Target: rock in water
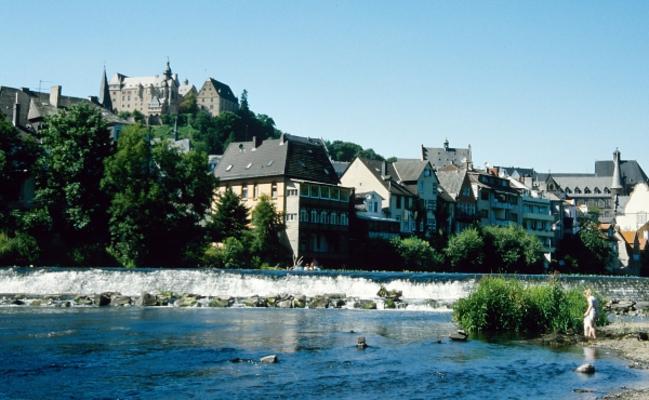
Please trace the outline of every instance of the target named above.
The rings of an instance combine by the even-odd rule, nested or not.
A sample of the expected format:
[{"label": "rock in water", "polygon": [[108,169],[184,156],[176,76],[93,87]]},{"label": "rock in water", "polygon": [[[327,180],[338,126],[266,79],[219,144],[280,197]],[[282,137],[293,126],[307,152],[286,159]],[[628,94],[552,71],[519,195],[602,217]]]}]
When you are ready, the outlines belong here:
[{"label": "rock in water", "polygon": [[587,374],[591,374],[595,373],[595,369],[593,365],[589,363],[585,363],[576,368],[576,372]]},{"label": "rock in water", "polygon": [[136,305],[139,306],[155,306],[158,304],[158,300],[156,296],[145,292],[143,292],[140,297],[136,300]]},{"label": "rock in water", "polygon": [[95,295],[94,300],[94,304],[101,307],[109,305],[111,301],[111,297],[109,293],[101,293],[103,294]]},{"label": "rock in water", "polygon": [[262,357],[260,360],[261,363],[276,363],[279,361],[277,356],[275,355],[267,355],[269,356]]},{"label": "rock in water", "polygon": [[359,336],[357,339],[356,347],[359,349],[364,349],[368,347],[367,343],[366,342],[366,338],[363,336]]},{"label": "rock in water", "polygon": [[451,333],[449,336],[450,339],[454,341],[467,341],[468,337],[468,336],[465,331],[461,330],[459,330],[455,333]]}]

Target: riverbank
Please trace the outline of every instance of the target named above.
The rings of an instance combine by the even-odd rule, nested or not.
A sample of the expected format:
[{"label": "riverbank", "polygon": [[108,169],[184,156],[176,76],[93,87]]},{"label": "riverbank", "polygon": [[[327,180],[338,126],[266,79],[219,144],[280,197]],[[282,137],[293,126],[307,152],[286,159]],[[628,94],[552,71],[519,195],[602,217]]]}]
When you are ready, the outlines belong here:
[{"label": "riverbank", "polygon": [[[649,321],[641,322],[616,322],[608,326],[598,329],[598,338],[594,341],[588,342],[584,342],[584,346],[589,346],[614,353],[629,361],[629,368],[649,369],[649,341],[646,336],[649,331]],[[632,389],[622,388],[608,394],[601,399],[605,400],[636,400],[649,399],[649,382],[645,382],[640,389]]]}]

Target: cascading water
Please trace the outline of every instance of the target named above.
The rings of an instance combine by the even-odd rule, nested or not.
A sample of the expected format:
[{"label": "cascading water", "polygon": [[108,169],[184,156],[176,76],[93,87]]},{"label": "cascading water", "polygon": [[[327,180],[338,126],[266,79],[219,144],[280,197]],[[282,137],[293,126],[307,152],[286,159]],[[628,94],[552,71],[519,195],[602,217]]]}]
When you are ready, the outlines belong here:
[{"label": "cascading water", "polygon": [[[90,268],[86,269],[54,268],[9,268],[0,270],[0,293],[34,295],[91,295],[106,292],[116,292],[126,296],[138,296],[144,293],[155,293],[171,292],[183,294],[240,298],[252,296],[303,295],[309,297],[335,294],[350,298],[379,300],[378,292],[381,287],[402,292],[402,299],[412,309],[448,309],[449,305],[468,294],[481,276],[472,274],[340,271],[297,272],[291,271],[148,269],[131,270]],[[649,280],[645,278],[626,277],[576,276],[563,276],[560,281],[567,286],[590,286],[608,298],[640,300],[649,300]],[[546,280],[548,276],[517,276],[517,278],[532,284]]]}]

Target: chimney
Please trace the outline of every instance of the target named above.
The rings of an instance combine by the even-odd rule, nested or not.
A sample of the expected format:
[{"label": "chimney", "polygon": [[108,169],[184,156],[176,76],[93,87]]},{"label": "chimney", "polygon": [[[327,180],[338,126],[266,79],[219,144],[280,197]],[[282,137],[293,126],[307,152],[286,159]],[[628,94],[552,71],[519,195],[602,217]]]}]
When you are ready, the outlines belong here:
[{"label": "chimney", "polygon": [[58,108],[60,104],[61,89],[61,85],[55,85],[51,87],[50,94],[49,102],[52,107]]},{"label": "chimney", "polygon": [[253,136],[252,139],[253,149],[254,149],[258,148],[261,144],[262,141],[255,136]]},{"label": "chimney", "polygon": [[12,121],[12,125],[15,127],[19,127],[20,111],[19,93],[17,92],[16,91],[15,97],[15,101],[13,109]]},{"label": "chimney", "polygon": [[278,144],[282,145],[285,144],[287,139],[285,134],[286,133],[282,132],[280,138],[280,143]]},{"label": "chimney", "polygon": [[382,166],[381,175],[384,180],[387,176],[387,163],[386,161],[382,161]]}]

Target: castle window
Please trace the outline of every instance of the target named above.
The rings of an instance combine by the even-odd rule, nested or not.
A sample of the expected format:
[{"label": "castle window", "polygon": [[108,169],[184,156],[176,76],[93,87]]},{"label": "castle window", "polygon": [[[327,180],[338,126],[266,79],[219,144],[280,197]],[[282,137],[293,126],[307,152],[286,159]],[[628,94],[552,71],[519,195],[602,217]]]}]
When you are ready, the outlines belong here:
[{"label": "castle window", "polygon": [[590,194],[591,192],[591,191],[587,186],[584,190],[585,195],[586,194]]},{"label": "castle window", "polygon": [[575,187],[574,192],[576,194],[580,194],[581,192],[582,191],[578,188],[580,187]]},{"label": "castle window", "polygon": [[595,187],[594,189],[594,193],[599,194],[601,193],[601,190],[599,188]]},{"label": "castle window", "polygon": [[608,187],[605,187],[604,189],[604,193],[606,194],[610,194],[610,191]]}]

